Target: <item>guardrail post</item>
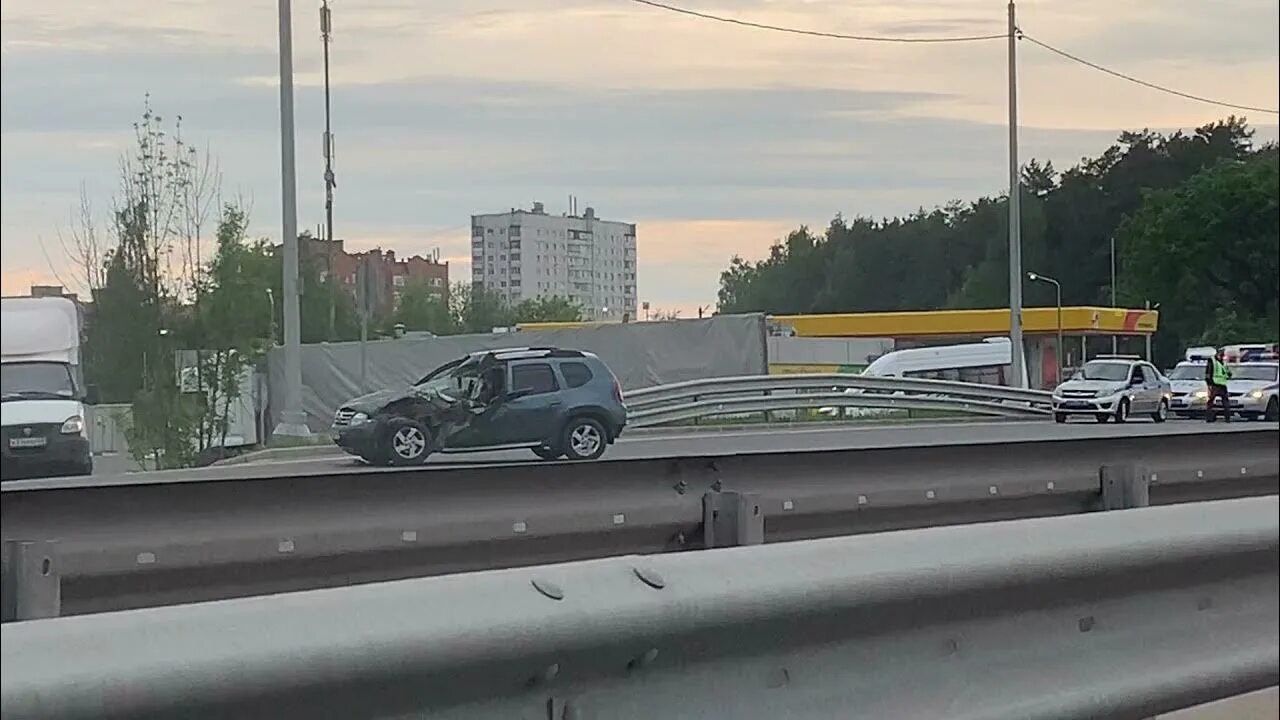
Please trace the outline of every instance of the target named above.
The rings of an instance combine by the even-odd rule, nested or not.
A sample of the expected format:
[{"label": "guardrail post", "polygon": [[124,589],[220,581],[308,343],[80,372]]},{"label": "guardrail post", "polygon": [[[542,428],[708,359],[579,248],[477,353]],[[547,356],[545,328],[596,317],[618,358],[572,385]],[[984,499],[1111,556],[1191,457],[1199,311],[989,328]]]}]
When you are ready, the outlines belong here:
[{"label": "guardrail post", "polygon": [[724,492],[708,492],[703,495],[704,522],[703,526],[704,544],[706,548],[726,547],[764,543],[764,518],[757,493]]},{"label": "guardrail post", "polygon": [[1101,510],[1124,509],[1149,506],[1150,473],[1146,467],[1137,465],[1107,465],[1100,468]]},{"label": "guardrail post", "polygon": [[5,541],[3,550],[4,554],[2,589],[2,621],[10,621],[57,617],[60,613],[61,598],[55,541]]}]

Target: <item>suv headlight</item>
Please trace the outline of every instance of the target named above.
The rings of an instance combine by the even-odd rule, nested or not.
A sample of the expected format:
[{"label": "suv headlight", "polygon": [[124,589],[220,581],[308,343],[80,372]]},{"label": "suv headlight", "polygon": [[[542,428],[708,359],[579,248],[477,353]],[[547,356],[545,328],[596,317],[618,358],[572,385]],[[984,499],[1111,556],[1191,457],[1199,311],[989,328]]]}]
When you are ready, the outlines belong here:
[{"label": "suv headlight", "polygon": [[357,412],[349,418],[348,425],[350,426],[354,426],[363,424],[369,421],[369,417],[367,413],[361,412]]},{"label": "suv headlight", "polygon": [[67,418],[61,426],[60,432],[67,435],[82,434],[85,428],[84,422],[81,416],[78,415]]}]

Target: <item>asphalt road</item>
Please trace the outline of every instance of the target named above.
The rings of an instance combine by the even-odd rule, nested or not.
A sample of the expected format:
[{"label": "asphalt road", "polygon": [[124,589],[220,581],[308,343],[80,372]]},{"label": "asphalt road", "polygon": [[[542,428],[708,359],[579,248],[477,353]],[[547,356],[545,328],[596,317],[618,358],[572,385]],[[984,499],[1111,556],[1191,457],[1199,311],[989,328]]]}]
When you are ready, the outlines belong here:
[{"label": "asphalt road", "polygon": [[[1220,423],[1210,426],[1200,422],[1106,424],[996,421],[978,422],[917,423],[896,425],[780,428],[625,435],[605,453],[605,459],[636,459],[844,449],[869,449],[918,446],[1028,442],[1085,438],[1191,434],[1207,432],[1234,432],[1265,429],[1280,430],[1276,423]],[[360,460],[338,453],[335,448],[316,448],[317,455],[299,459],[236,464],[171,471],[96,476],[58,481],[72,487],[91,485],[206,481],[370,471]],[[427,469],[447,469],[460,466],[516,463],[542,463],[528,450],[439,455],[429,458]],[[397,472],[397,468],[384,468],[388,472]]]}]

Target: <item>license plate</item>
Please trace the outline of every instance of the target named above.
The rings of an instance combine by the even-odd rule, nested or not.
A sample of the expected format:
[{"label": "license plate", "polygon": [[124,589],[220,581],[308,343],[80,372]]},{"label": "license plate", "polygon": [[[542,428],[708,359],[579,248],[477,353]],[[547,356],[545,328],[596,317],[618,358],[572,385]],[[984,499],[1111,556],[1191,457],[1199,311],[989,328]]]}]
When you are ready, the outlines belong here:
[{"label": "license plate", "polygon": [[28,448],[43,447],[47,445],[47,439],[44,437],[24,437],[20,438],[9,438],[9,448]]}]

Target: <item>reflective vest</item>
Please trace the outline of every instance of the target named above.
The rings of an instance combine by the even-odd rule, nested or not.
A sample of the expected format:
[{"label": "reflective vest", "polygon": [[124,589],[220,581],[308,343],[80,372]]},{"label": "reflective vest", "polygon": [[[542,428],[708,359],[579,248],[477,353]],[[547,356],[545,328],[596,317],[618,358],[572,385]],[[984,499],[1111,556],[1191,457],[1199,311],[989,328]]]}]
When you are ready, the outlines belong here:
[{"label": "reflective vest", "polygon": [[1213,364],[1212,375],[1214,385],[1226,385],[1228,381],[1231,377],[1231,373],[1228,367],[1223,363],[1214,358],[1210,360]]}]

